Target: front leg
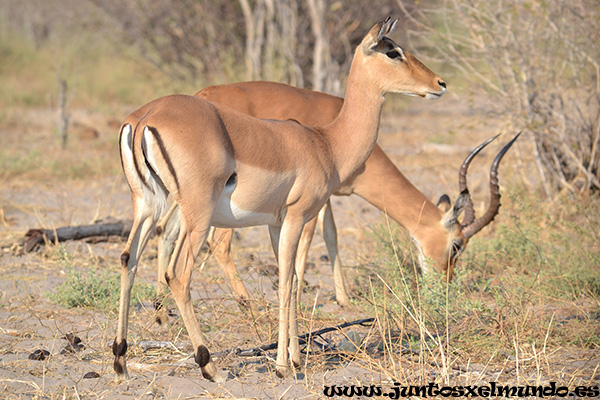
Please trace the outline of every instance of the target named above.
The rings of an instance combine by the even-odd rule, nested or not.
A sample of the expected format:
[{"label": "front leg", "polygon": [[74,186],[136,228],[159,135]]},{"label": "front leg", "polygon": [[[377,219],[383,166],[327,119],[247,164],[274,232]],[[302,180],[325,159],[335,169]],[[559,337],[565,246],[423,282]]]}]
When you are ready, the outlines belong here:
[{"label": "front leg", "polygon": [[299,364],[299,345],[297,332],[296,305],[293,293],[295,270],[294,264],[300,237],[305,223],[303,218],[299,217],[293,218],[288,214],[281,228],[270,226],[269,230],[274,248],[277,248],[277,252],[279,268],[279,325],[278,348],[276,363],[276,373],[281,379],[290,373],[288,354],[288,343],[293,363]]},{"label": "front leg", "polygon": [[300,286],[296,272],[292,276],[292,291],[290,300],[291,304],[289,315],[290,321],[289,328],[290,340],[289,351],[292,365],[298,370],[300,367],[300,357],[299,332],[297,315],[298,309],[298,293]]},{"label": "front leg", "polygon": [[[294,272],[292,275],[292,289],[290,300],[291,307],[289,309],[289,334],[290,336],[289,349],[292,365],[296,368],[300,368],[300,350],[298,336],[297,310],[298,306],[298,294],[300,286],[298,275],[304,274],[304,264],[298,265],[298,260],[302,259],[303,254],[299,253],[303,250],[308,251],[314,230],[315,224],[310,224],[317,219],[315,218],[309,223],[304,225],[296,251]],[[279,261],[279,245],[281,232],[281,228],[269,226],[269,231],[271,242],[276,257]],[[307,239],[307,230],[310,235],[308,237],[308,242],[304,242],[306,248],[302,249],[303,240]],[[281,275],[279,287],[281,288]],[[280,299],[282,298],[280,291]]]}]

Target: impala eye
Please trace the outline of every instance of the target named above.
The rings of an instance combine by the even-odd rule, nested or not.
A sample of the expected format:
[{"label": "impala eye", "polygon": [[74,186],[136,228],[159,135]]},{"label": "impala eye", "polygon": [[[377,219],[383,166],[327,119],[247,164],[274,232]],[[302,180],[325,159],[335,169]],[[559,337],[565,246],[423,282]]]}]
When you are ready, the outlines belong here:
[{"label": "impala eye", "polygon": [[389,58],[394,59],[400,57],[400,53],[399,52],[395,50],[390,50],[392,51],[388,51],[386,54]]}]

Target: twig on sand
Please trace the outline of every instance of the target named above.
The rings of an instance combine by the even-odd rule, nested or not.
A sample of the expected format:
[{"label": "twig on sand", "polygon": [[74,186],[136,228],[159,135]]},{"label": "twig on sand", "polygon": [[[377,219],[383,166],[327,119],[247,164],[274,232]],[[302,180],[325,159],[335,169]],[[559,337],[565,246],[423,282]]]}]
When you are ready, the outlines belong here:
[{"label": "twig on sand", "polygon": [[[348,327],[357,325],[364,326],[371,326],[371,324],[374,320],[374,318],[368,318],[347,322],[332,327],[328,327],[299,336],[300,344],[306,344],[314,340],[315,336],[321,338],[326,344],[313,343],[320,347],[322,351],[326,351],[332,348],[330,341],[322,337],[323,334],[334,331],[338,331]],[[263,355],[266,351],[278,349],[278,342],[249,349],[243,349],[235,348],[213,353],[213,357],[224,357],[230,354],[234,354],[238,356],[248,357],[259,356]]]}]

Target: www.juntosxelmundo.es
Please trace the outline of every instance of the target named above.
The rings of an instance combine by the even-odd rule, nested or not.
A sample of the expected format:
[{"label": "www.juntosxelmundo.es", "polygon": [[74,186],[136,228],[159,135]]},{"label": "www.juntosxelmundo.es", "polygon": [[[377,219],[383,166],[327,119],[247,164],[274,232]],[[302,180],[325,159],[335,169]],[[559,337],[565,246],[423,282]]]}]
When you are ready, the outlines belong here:
[{"label": "www.juntosxelmundo.es", "polygon": [[446,397],[481,397],[485,398],[490,397],[523,398],[528,397],[552,398],[560,397],[583,398],[587,397],[592,398],[600,396],[600,385],[578,386],[571,390],[565,386],[557,386],[556,381],[544,386],[517,386],[499,385],[494,382],[490,382],[485,385],[443,386],[433,383],[426,385],[409,385],[405,386],[395,382],[391,387],[386,388],[377,385],[361,386],[354,385],[342,386],[333,385],[324,387],[323,394],[328,397],[352,397],[356,396],[369,397],[385,397],[391,399],[397,399],[417,396],[421,398]]}]

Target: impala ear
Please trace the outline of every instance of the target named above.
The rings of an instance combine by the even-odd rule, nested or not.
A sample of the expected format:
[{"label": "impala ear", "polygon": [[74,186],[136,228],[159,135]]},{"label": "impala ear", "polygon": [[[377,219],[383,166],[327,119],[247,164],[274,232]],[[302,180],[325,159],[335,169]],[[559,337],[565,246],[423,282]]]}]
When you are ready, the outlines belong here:
[{"label": "impala ear", "polygon": [[459,196],[454,204],[453,210],[448,210],[445,215],[443,221],[444,221],[444,225],[447,229],[451,229],[457,222],[459,216],[464,209],[467,205],[470,198],[470,194],[466,188]]},{"label": "impala ear", "polygon": [[398,20],[391,21],[389,15],[385,20],[380,22],[374,26],[364,38],[361,44],[362,51],[366,53],[370,52],[384,37],[393,31]]},{"label": "impala ear", "polygon": [[439,208],[444,212],[446,212],[450,209],[451,205],[451,202],[449,197],[447,194],[443,194],[439,199],[436,205]]}]

